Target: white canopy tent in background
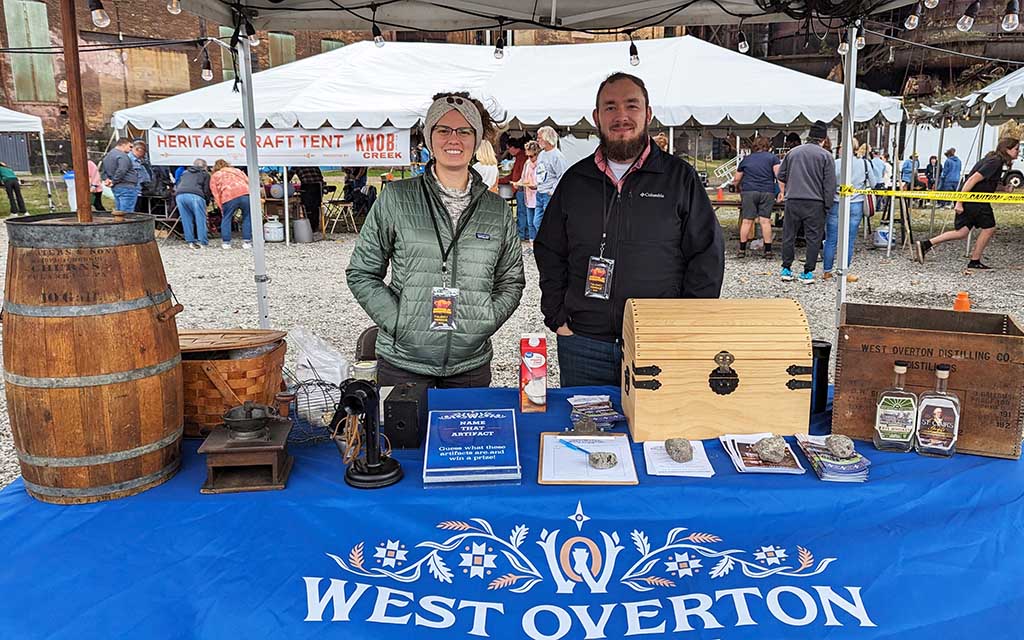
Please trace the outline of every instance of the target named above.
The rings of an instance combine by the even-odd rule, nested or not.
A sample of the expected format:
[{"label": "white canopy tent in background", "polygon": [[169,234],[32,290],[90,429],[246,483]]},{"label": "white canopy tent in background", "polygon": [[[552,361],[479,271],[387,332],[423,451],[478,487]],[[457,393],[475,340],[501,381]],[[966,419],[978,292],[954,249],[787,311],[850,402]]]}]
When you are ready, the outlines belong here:
[{"label": "white canopy tent in background", "polygon": [[[232,24],[266,30],[339,29],[367,29],[370,15],[386,27],[394,23],[408,29],[465,30],[499,28],[544,28],[544,22],[561,29],[605,29],[640,28],[646,24],[670,25],[775,22],[793,20],[787,13],[764,11],[762,0],[719,0],[680,5],[676,2],[659,0],[628,4],[615,0],[553,0],[542,4],[536,0],[503,0],[499,6],[473,0],[450,0],[449,4],[419,0],[406,0],[356,9],[347,8],[332,0],[283,0],[266,7],[252,8],[245,2],[228,3],[221,0],[183,0],[181,6],[188,11],[221,24]],[[235,46],[242,96],[242,117],[249,152],[247,160],[254,229],[254,252],[260,327],[270,327],[261,221],[255,132],[260,123],[256,118],[249,41],[243,36]],[[852,139],[856,106],[856,48],[851,46],[844,69],[845,84],[842,103],[843,139]],[[839,275],[845,270],[850,198],[843,196],[841,202],[839,257]],[[841,6],[862,6],[865,12],[879,12],[909,4],[914,0],[893,0],[879,3],[847,3]],[[845,145],[842,166],[843,183],[849,183],[853,145]],[[837,310],[845,297],[845,278],[838,277]],[[857,34],[856,26],[848,23],[846,30],[847,42],[853,42]],[[794,2],[793,10],[807,9],[808,3]],[[427,76],[437,79],[445,77],[432,69]],[[697,92],[711,88],[697,86],[690,89]],[[347,88],[355,95],[360,91],[357,86]],[[716,83],[734,81],[722,76]],[[334,69],[333,73],[347,73],[347,69]],[[520,83],[530,81],[528,76],[520,79]],[[594,64],[586,60],[586,69]],[[652,41],[642,41],[642,48]]]},{"label": "white canopy tent in background", "polygon": [[46,186],[50,211],[54,211],[55,207],[52,196],[51,185],[51,177],[46,153],[44,131],[41,118],[27,114],[0,107],[0,132],[25,132],[38,134],[41,148]]},{"label": "white canopy tent in background", "polygon": [[986,121],[992,124],[999,124],[1010,119],[1024,119],[1024,66],[972,94],[966,99],[969,106],[985,107]]},{"label": "white canopy tent in background", "polygon": [[[339,129],[360,125],[371,129],[389,124],[404,128],[419,124],[434,94],[442,90],[467,90],[484,101],[493,117],[528,126],[550,123],[565,127],[582,126],[591,130],[596,87],[611,73],[622,70],[640,76],[647,84],[656,123],[662,126],[770,127],[774,125],[807,125],[816,120],[831,122],[842,115],[843,85],[750,57],[690,36],[640,41],[641,65],[629,65],[628,42],[508,47],[502,60],[495,60],[492,47],[453,44],[393,42],[378,48],[371,42],[361,42],[254,74],[255,114],[258,127],[315,129],[326,125]],[[241,120],[241,107],[232,82],[225,82],[113,113],[112,124],[117,130],[129,124],[138,129],[202,128],[210,121],[217,127],[231,127]],[[900,101],[865,90],[857,90],[856,122],[864,122],[879,117],[891,123],[901,122],[903,111]]]}]

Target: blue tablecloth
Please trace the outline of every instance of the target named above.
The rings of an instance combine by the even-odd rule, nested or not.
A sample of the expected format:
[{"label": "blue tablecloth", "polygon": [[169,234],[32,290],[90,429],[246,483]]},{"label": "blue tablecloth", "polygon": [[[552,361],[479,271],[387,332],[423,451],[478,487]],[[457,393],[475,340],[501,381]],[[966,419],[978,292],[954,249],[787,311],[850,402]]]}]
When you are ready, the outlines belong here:
[{"label": "blue tablecloth", "polygon": [[[407,477],[393,488],[363,492],[344,485],[342,465],[333,444],[293,448],[296,464],[285,491],[208,496],[198,493],[206,472],[195,442],[186,443],[183,470],[169,482],[136,497],[74,508],[49,505],[29,499],[20,480],[0,492],[0,627],[8,638],[270,638],[337,637],[349,639],[522,638],[618,638],[649,634],[736,640],[756,638],[1020,638],[1024,579],[1024,467],[1018,462],[963,456],[946,460],[882,453],[858,444],[873,462],[869,484],[820,483],[811,471],[801,476],[738,475],[718,442],[706,443],[716,474],[712,479],[647,477],[640,446],[633,447],[641,485],[625,487],[540,486],[536,483],[538,434],[567,424],[566,391],[552,390],[547,413],[519,416],[522,485],[424,488],[420,479],[422,451],[398,452]],[[431,409],[515,407],[514,390],[432,391]]]}]

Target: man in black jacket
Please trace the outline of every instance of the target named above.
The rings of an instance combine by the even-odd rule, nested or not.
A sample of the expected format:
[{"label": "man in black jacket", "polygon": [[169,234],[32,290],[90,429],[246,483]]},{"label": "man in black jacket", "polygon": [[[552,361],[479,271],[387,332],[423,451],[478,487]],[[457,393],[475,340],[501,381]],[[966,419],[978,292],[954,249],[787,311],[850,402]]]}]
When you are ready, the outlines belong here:
[{"label": "man in black jacket", "polygon": [[724,246],[721,228],[695,170],[687,162],[666,153],[653,143],[647,130],[653,115],[643,81],[629,74],[614,73],[599,86],[593,118],[602,140],[596,153],[576,163],[563,176],[551,200],[535,242],[535,256],[540,274],[541,306],[546,325],[557,334],[561,386],[620,385],[622,323],[625,301],[630,298],[718,298],[724,277]]}]

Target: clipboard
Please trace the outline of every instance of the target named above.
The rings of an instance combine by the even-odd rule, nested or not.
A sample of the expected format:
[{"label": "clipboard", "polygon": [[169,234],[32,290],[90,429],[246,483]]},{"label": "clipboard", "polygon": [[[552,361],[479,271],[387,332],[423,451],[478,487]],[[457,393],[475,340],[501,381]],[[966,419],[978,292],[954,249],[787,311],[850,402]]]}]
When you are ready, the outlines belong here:
[{"label": "clipboard", "polygon": [[[545,485],[637,485],[639,482],[633,458],[629,436],[625,433],[602,433],[591,436],[574,435],[570,432],[541,432],[540,439],[538,473],[538,484]],[[595,470],[589,467],[587,455],[578,451],[573,451],[558,442],[560,438],[581,446],[589,451],[597,450],[614,452],[618,459],[618,464],[610,470]],[[602,446],[600,442],[592,443],[601,440],[607,440],[606,446]],[[555,463],[559,463],[560,468],[551,468]],[[582,461],[582,467],[577,461]]]}]

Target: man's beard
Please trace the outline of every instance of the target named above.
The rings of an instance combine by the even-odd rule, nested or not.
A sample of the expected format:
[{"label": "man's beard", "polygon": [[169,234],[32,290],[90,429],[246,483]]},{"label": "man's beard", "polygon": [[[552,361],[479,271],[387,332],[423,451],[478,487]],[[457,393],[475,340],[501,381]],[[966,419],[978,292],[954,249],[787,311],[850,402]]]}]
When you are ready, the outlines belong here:
[{"label": "man's beard", "polygon": [[640,155],[644,150],[648,143],[649,133],[645,126],[635,137],[622,140],[608,140],[603,130],[599,125],[598,130],[600,142],[600,148],[607,159],[617,162],[630,162]]}]

